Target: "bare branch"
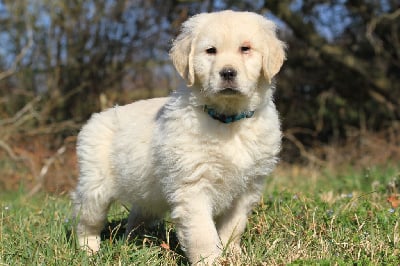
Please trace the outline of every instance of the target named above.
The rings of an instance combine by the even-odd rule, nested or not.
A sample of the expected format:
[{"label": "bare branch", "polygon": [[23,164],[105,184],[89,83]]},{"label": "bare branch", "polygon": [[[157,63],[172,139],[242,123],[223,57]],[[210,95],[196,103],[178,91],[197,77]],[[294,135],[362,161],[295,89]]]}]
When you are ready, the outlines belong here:
[{"label": "bare branch", "polygon": [[2,80],[12,75],[16,72],[18,64],[24,57],[33,44],[33,33],[31,29],[28,29],[27,34],[28,32],[28,41],[26,45],[24,46],[20,52],[16,57],[10,68],[5,71],[1,72],[0,73],[0,80]]},{"label": "bare branch", "polygon": [[49,124],[50,125],[34,128],[29,128],[28,130],[24,131],[24,129],[19,129],[23,132],[24,136],[33,136],[51,134],[56,134],[62,132],[66,130],[78,130],[82,125],[69,120],[66,121]]},{"label": "bare branch", "polygon": [[311,153],[307,151],[305,147],[301,142],[302,141],[298,140],[290,130],[288,130],[284,132],[284,137],[290,141],[299,149],[301,156],[302,156],[307,159],[311,162],[315,163],[317,165],[321,166],[325,166],[326,164],[327,163],[318,158]]},{"label": "bare branch", "polygon": [[29,102],[14,115],[13,117],[1,120],[0,121],[0,126],[3,126],[9,124],[14,124],[19,120],[25,116],[30,110],[31,112],[35,104],[41,100],[41,96],[37,96]]},{"label": "bare branch", "polygon": [[39,174],[36,178],[36,183],[37,183],[30,191],[28,195],[28,197],[30,197],[37,193],[39,191],[40,191],[43,186],[44,182],[44,178],[48,171],[50,167],[55,161],[55,160],[63,154],[65,153],[66,149],[65,143],[64,145],[63,145],[59,148],[55,154],[48,159],[46,161],[41,170]]},{"label": "bare branch", "polygon": [[1,148],[6,151],[6,152],[11,159],[15,161],[22,160],[22,158],[16,155],[12,149],[7,143],[0,139],[0,148]]},{"label": "bare branch", "polygon": [[366,37],[375,50],[375,52],[379,54],[382,50],[383,48],[381,40],[377,39],[373,34],[378,23],[385,19],[391,20],[395,20],[396,18],[400,16],[400,8],[395,11],[395,12],[387,14],[383,14],[382,16],[377,17],[373,17],[370,22],[367,26]]}]

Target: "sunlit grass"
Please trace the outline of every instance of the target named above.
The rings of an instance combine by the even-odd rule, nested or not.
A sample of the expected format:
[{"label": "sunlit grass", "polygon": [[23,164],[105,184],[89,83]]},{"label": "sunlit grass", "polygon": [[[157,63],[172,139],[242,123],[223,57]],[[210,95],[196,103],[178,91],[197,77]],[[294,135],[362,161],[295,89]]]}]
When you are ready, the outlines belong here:
[{"label": "sunlit grass", "polygon": [[[387,185],[399,176],[397,168],[388,169],[372,169],[356,172],[349,169],[348,174],[336,175],[327,173],[301,177],[280,174],[269,181],[262,203],[256,208],[251,216],[245,233],[242,238],[243,255],[239,258],[227,257],[222,263],[236,265],[336,265],[400,265],[400,243],[399,210],[393,208],[387,201],[388,194]],[[38,195],[31,198],[26,197],[23,191],[0,194],[0,265],[166,265],[188,265],[187,261],[184,257],[176,237],[173,224],[167,220],[155,229],[139,230],[133,241],[128,243],[123,237],[124,223],[128,213],[126,209],[116,203],[109,214],[109,219],[112,223],[106,226],[102,235],[101,251],[90,258],[77,248],[75,235],[72,229],[74,221],[71,220],[71,205],[67,196]]]}]

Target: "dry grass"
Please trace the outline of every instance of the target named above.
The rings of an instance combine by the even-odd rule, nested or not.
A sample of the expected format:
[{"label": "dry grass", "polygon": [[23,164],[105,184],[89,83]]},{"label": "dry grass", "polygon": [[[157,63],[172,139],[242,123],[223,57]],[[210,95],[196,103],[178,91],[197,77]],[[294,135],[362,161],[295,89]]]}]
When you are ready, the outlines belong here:
[{"label": "dry grass", "polygon": [[[77,130],[72,130],[72,136],[63,139],[49,135],[35,135],[31,137],[17,134],[8,140],[7,149],[0,147],[0,190],[15,190],[22,186],[33,194],[40,190],[53,193],[65,193],[75,186],[78,173],[75,150],[75,146]],[[306,176],[311,182],[326,171],[333,175],[346,173],[350,169],[361,171],[374,166],[386,166],[400,161],[400,129],[394,126],[389,130],[380,133],[360,132],[354,132],[345,143],[339,143],[327,145],[320,144],[307,148],[303,146],[297,148],[289,139],[285,139],[285,143],[281,162],[275,172],[277,176],[288,175],[293,177]],[[297,159],[293,159],[293,148],[299,152]],[[289,157],[294,163],[285,162]],[[311,153],[313,158],[308,157]]]}]

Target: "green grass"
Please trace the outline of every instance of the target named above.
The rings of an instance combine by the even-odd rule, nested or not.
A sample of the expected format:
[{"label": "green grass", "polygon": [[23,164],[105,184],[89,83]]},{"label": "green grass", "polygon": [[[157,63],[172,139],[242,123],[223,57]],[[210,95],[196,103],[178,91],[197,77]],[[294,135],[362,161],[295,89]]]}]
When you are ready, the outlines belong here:
[{"label": "green grass", "polygon": [[[400,265],[400,209],[393,209],[386,200],[388,196],[387,185],[394,179],[399,179],[398,167],[389,169],[371,169],[360,172],[349,170],[343,175],[335,175],[328,173],[300,177],[284,176],[276,176],[269,181],[262,203],[254,210],[242,239],[243,255],[238,259],[226,259],[226,265],[233,261],[232,265]],[[110,224],[104,228],[101,251],[90,258],[77,248],[71,218],[71,205],[67,196],[38,195],[32,198],[27,198],[22,191],[0,194],[0,265],[175,265],[188,265],[187,261],[180,250],[172,223],[166,222],[151,230],[141,230],[133,241],[128,243],[122,237],[124,219],[127,217],[127,211],[119,205],[114,205],[109,215]]]}]

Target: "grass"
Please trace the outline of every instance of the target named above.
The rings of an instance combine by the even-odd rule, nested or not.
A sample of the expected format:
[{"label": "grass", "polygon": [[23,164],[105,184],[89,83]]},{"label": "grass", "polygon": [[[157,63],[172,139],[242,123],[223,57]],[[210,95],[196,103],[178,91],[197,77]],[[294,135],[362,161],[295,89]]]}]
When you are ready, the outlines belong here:
[{"label": "grass", "polygon": [[[392,186],[389,193],[387,187],[395,179],[399,180],[398,168],[380,168],[355,171],[350,169],[344,174],[321,173],[295,176],[279,173],[269,180],[263,200],[251,216],[245,233],[242,238],[243,255],[239,258],[225,258],[225,265],[304,265],[400,265],[400,212],[387,202],[388,194],[399,193],[398,187]],[[97,255],[89,257],[77,248],[75,236],[72,230],[73,222],[70,218],[71,205],[67,196],[55,196],[43,194],[29,198],[21,191],[0,194],[0,265],[185,265],[189,264],[180,249],[171,223],[165,222],[152,230],[140,230],[133,242],[128,243],[122,238],[123,223],[127,216],[127,211],[117,204],[113,206],[109,216],[111,223],[105,227],[101,250]]]}]

